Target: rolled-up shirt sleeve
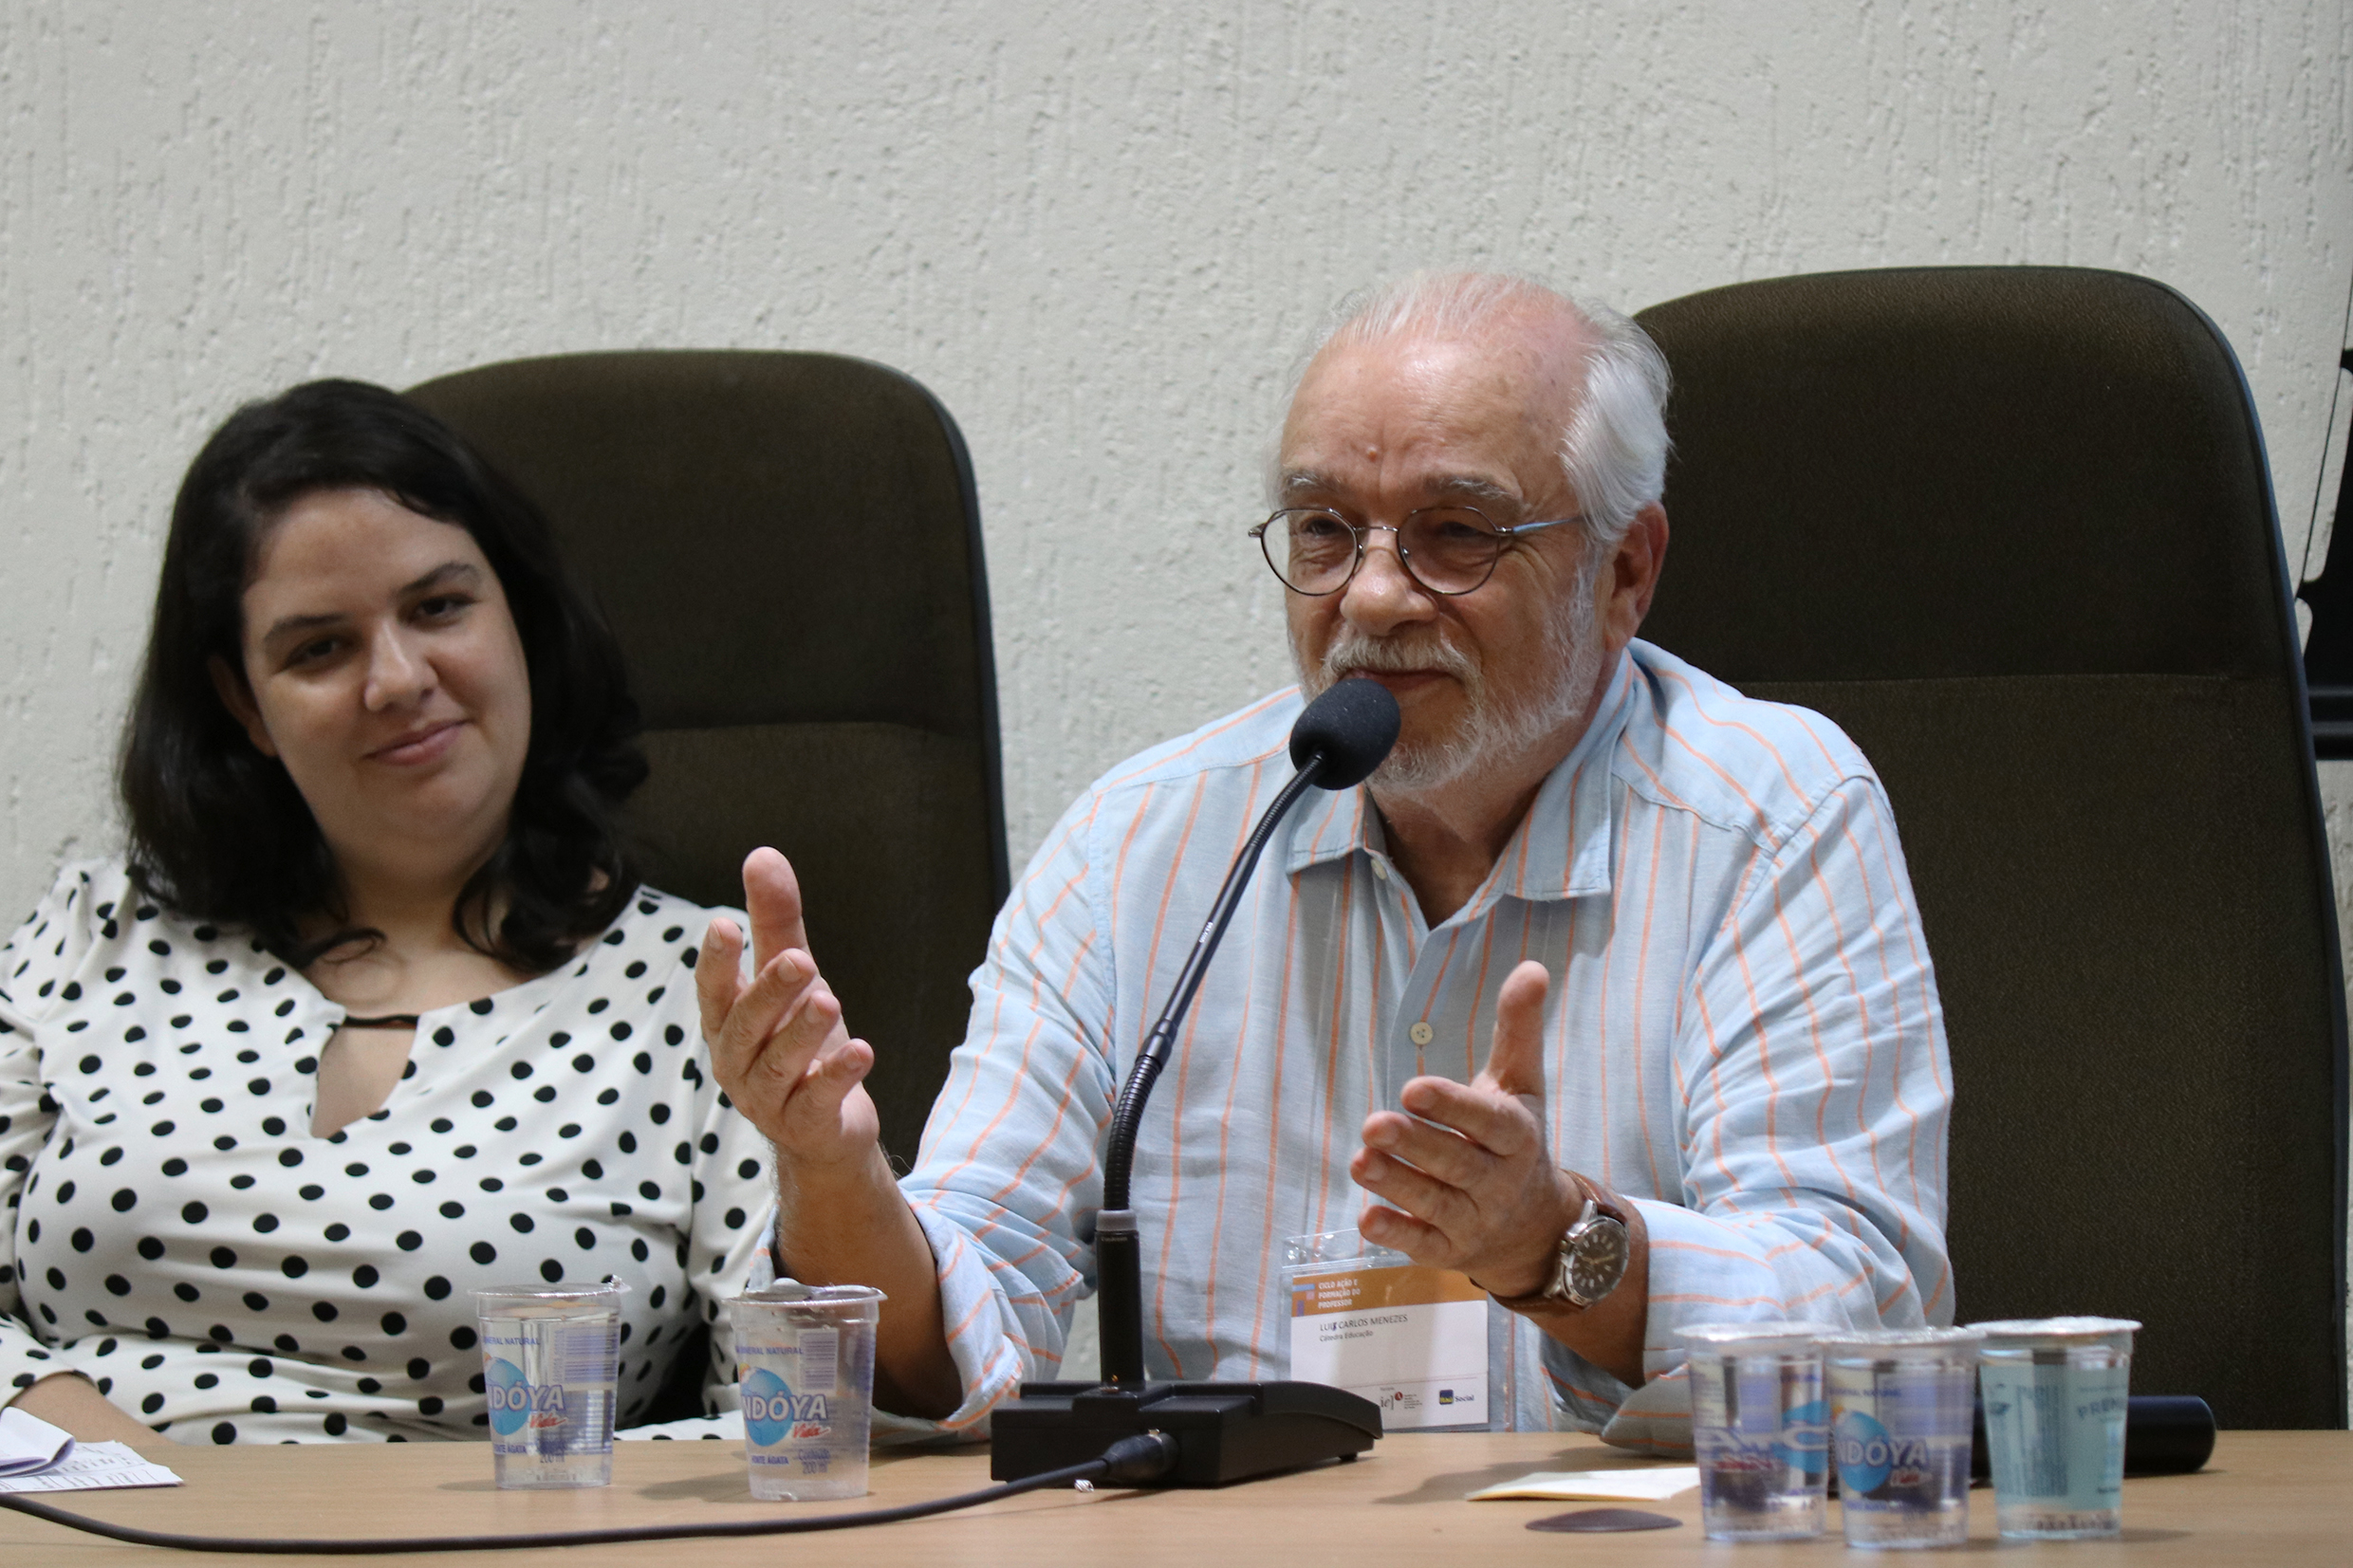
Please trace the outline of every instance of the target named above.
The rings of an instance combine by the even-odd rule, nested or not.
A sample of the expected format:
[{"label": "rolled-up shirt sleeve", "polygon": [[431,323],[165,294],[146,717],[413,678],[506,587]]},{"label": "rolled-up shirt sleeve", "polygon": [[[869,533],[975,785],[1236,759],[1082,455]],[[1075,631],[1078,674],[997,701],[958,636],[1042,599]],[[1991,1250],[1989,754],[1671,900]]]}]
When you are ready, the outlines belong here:
[{"label": "rolled-up shirt sleeve", "polygon": [[1633,1390],[1552,1340],[1545,1342],[1547,1368],[1566,1413],[1627,1447],[1679,1450],[1690,1444],[1682,1329],[1698,1322],[1797,1318],[1854,1328],[1951,1323],[1955,1301],[1944,1236],[1946,1164],[1952,1081],[1940,1012],[1920,923],[1884,793],[1869,776],[1845,779],[1779,844],[1760,850],[1721,930],[1700,952],[1675,1046],[1682,1177],[1680,1202],[1637,1199],[1650,1237],[1644,1389]]},{"label": "rolled-up shirt sleeve", "polygon": [[936,1256],[946,1339],[961,1376],[963,1397],[955,1411],[934,1423],[876,1411],[878,1436],[899,1441],[985,1435],[988,1413],[1028,1378],[1052,1375],[1060,1367],[1072,1304],[1093,1287],[1093,1249],[1078,1224],[1101,1206],[1101,1150],[1119,1088],[1110,1048],[1113,988],[1102,932],[1108,924],[1093,885],[1094,795],[1066,812],[1028,869],[994,925],[986,959],[971,979],[974,1002],[971,1025],[929,1119],[916,1169],[900,1183]]}]

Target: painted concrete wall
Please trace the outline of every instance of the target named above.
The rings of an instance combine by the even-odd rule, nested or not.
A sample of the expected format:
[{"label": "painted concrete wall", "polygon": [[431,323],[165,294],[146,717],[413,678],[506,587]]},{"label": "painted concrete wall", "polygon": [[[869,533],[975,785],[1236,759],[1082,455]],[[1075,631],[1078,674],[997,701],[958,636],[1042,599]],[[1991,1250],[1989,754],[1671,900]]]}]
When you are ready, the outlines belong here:
[{"label": "painted concrete wall", "polygon": [[1243,541],[1287,365],[1319,311],[1346,287],[1419,264],[1487,263],[1538,270],[1632,307],[1736,278],[1883,263],[2038,262],[2127,267],[2178,286],[2218,320],[2250,369],[2271,443],[2291,560],[2305,546],[2353,269],[2353,10],[2344,0],[1565,6],[1526,0],[1063,7],[1015,0],[700,7],[476,0],[417,6],[0,0],[0,909],[27,908],[62,854],[112,842],[105,775],[172,486],[201,434],[240,399],[330,371],[401,384],[488,359],[584,348],[681,344],[831,348],[891,361],[930,383],[962,420],[975,455],[991,559],[1015,857],[1095,770],[1287,679],[1274,587]]}]

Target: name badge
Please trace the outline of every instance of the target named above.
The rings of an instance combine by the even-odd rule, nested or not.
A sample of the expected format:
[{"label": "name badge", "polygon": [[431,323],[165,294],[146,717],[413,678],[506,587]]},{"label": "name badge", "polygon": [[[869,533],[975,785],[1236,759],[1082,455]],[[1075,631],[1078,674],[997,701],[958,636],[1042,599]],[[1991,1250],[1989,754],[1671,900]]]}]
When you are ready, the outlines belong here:
[{"label": "name badge", "polygon": [[1364,1247],[1354,1260],[1331,1259],[1288,1267],[1290,1378],[1344,1388],[1380,1405],[1387,1430],[1489,1426],[1491,1416],[1488,1379],[1488,1297],[1460,1272],[1412,1264],[1394,1252]]}]

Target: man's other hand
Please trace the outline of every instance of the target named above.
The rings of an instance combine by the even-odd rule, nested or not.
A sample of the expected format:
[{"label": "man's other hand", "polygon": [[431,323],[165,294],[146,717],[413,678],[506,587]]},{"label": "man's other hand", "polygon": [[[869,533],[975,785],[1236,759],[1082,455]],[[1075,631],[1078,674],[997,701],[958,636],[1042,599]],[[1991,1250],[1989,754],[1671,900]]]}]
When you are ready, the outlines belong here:
[{"label": "man's other hand", "polygon": [[733,1105],[768,1136],[781,1153],[779,1174],[871,1160],[879,1138],[879,1116],[862,1082],[874,1063],[873,1048],[846,1033],[839,1002],[826,986],[807,947],[798,883],[787,859],[773,848],[755,849],[744,863],[745,906],[751,923],[751,976],[743,978],[744,935],[724,916],[711,922],[695,974],[702,1024],[719,1082]]},{"label": "man's other hand", "polygon": [[1489,1061],[1469,1085],[1427,1075],[1408,1081],[1400,1095],[1405,1113],[1377,1111],[1363,1122],[1362,1146],[1349,1162],[1357,1185],[1384,1201],[1365,1209],[1359,1226],[1366,1240],[1405,1253],[1418,1263],[1460,1270],[1496,1297],[1531,1293],[1545,1283],[1558,1241],[1582,1211],[1583,1192],[1551,1160],[1545,1117],[1542,1026],[1549,976],[1542,964],[1528,960],[1515,968],[1501,987]]}]

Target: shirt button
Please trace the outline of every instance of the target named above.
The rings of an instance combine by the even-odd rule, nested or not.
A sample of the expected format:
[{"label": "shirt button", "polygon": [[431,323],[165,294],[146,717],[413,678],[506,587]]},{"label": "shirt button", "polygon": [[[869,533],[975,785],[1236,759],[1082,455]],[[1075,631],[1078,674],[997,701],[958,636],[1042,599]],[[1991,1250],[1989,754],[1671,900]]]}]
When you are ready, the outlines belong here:
[{"label": "shirt button", "polygon": [[1376,859],[1371,862],[1373,874],[1376,877],[1384,881],[1388,879],[1389,874],[1387,867],[1382,861]]},{"label": "shirt button", "polygon": [[1410,1040],[1417,1046],[1427,1046],[1433,1039],[1435,1032],[1430,1024],[1425,1021],[1416,1021],[1408,1031]]}]

